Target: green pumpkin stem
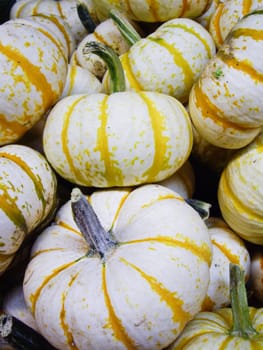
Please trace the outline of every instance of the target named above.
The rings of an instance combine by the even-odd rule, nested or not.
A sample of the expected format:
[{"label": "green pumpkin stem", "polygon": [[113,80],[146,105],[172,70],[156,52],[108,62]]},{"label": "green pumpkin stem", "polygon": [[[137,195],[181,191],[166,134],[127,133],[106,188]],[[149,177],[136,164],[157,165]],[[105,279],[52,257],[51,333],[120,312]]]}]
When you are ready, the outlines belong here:
[{"label": "green pumpkin stem", "polygon": [[128,43],[128,44],[132,45],[139,41],[141,37],[139,34],[131,24],[118,10],[114,9],[112,9],[109,14],[109,15],[117,26],[120,32],[124,38]]},{"label": "green pumpkin stem", "polygon": [[245,282],[245,275],[244,270],[241,270],[240,266],[235,264],[230,263],[230,293],[231,303],[233,318],[233,326],[230,332],[231,335],[240,337],[248,339],[258,334],[256,330],[253,327],[250,318]]},{"label": "green pumpkin stem", "polygon": [[101,43],[93,41],[95,42],[87,42],[83,49],[83,55],[91,53],[95,54],[104,60],[108,68],[110,76],[110,93],[125,91],[126,88],[125,83],[125,78],[121,62],[117,53],[109,47]]},{"label": "green pumpkin stem", "polygon": [[78,16],[85,29],[86,29],[88,33],[93,33],[97,25],[92,18],[86,4],[81,0],[77,0],[77,6],[76,4]]},{"label": "green pumpkin stem", "polygon": [[105,230],[102,226],[95,212],[85,196],[82,193],[79,188],[73,188],[71,195],[71,205],[72,209],[73,217],[78,227],[85,238],[91,249],[94,253],[98,253],[102,259],[106,257],[106,256],[117,243],[112,240],[110,233]]},{"label": "green pumpkin stem", "polygon": [[211,204],[210,204],[206,202],[191,198],[187,199],[185,199],[185,202],[190,205],[193,209],[195,209],[203,220],[209,219],[210,213]]},{"label": "green pumpkin stem", "polygon": [[55,350],[55,348],[41,335],[33,329],[15,317],[1,312],[0,319],[0,336],[7,344],[11,345],[14,349],[19,350]]}]

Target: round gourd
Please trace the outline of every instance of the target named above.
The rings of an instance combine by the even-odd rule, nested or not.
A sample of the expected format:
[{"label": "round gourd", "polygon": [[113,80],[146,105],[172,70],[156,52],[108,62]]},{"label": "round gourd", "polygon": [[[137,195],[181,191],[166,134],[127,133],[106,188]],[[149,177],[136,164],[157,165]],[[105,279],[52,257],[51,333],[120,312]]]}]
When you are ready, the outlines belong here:
[{"label": "round gourd", "polygon": [[[76,188],[72,193],[72,200],[66,203],[58,212],[54,224],[44,230],[34,243],[32,250],[32,257],[26,269],[24,281],[24,292],[25,300],[33,315],[40,333],[57,349],[64,350],[75,348],[80,350],[93,349],[109,350],[126,349],[146,349],[153,350],[162,349],[175,339],[187,323],[200,309],[207,290],[209,279],[209,268],[211,261],[211,244],[206,226],[196,211],[188,205],[180,195],[160,185],[144,185],[132,191],[124,190],[112,190],[96,191],[86,199]],[[97,215],[93,213],[92,206]]]},{"label": "round gourd", "polygon": [[213,256],[210,271],[210,280],[207,295],[202,308],[203,311],[210,311],[229,306],[230,304],[230,292],[229,269],[229,265],[230,263],[239,265],[244,272],[246,281],[249,279],[250,273],[250,257],[249,252],[245,245],[244,241],[233,231],[230,228],[221,218],[215,217],[210,217],[206,222],[212,243],[213,251]]},{"label": "round gourd", "polygon": [[[161,92],[173,96],[185,104],[188,100],[190,91],[195,81],[197,80],[205,66],[215,53],[215,45],[209,33],[202,25],[191,19],[185,18],[177,18],[166,22],[160,26],[152,33],[146,37],[139,40],[132,45],[128,51],[120,56],[121,61],[125,76],[126,84],[126,90],[141,91],[140,90]],[[103,82],[105,87],[105,91],[109,91],[108,80],[108,75],[106,74]]]},{"label": "round gourd", "polygon": [[212,312],[200,312],[188,323],[183,331],[178,338],[167,350],[231,350],[251,350],[263,348],[263,308],[248,307],[245,284],[244,271],[242,271],[238,265],[232,265],[230,269],[231,301],[231,308],[221,308]]},{"label": "round gourd", "polygon": [[262,97],[263,89],[263,84],[260,53],[263,49],[263,12],[258,10],[242,18],[233,28],[227,40],[221,47],[213,58],[209,61],[198,80],[194,85],[191,91],[189,99],[189,111],[194,125],[199,133],[209,142],[214,145],[222,148],[235,149],[242,148],[248,144],[258,135],[262,128],[263,124],[262,118],[263,108],[263,101]]},{"label": "round gourd", "polygon": [[[1,38],[0,51],[0,87],[1,91],[0,100],[0,145],[17,141],[57,102],[63,90],[67,75],[68,59],[68,47],[64,45],[57,33],[60,29],[56,21],[38,16],[31,17],[33,18],[9,20],[0,26],[0,34]],[[53,28],[56,26],[57,31]]]},{"label": "round gourd", "polygon": [[[20,18],[24,18],[30,16],[36,15],[43,14],[50,16],[57,16],[62,18],[70,28],[73,34],[76,41],[79,42],[87,33],[86,29],[78,15],[77,6],[78,2],[75,0],[25,0],[20,0],[15,2],[11,9],[10,14],[10,19]],[[92,0],[84,0],[89,12],[91,16],[96,22],[97,18]]]},{"label": "round gourd", "polygon": [[137,21],[150,22],[164,22],[170,19],[181,17],[185,17],[194,18],[199,16],[206,11],[210,3],[210,0],[201,0],[197,2],[193,0],[186,1],[180,0],[160,0],[156,1],[150,0],[130,0],[126,1],[104,0],[93,0],[97,13],[100,18],[104,18],[108,16],[111,9],[114,8],[127,15],[127,17],[133,19]]},{"label": "round gourd", "polygon": [[253,10],[257,9],[259,7],[263,6],[263,0],[242,1],[244,0],[232,0],[230,1],[219,2],[219,3],[210,20],[209,27],[209,31],[211,34],[218,49],[222,45],[227,36],[236,23],[244,16]]},{"label": "round gourd", "polygon": [[221,175],[218,188],[218,202],[223,216],[228,225],[240,236],[247,241],[259,244],[263,244],[263,191],[262,185],[263,173],[263,156],[262,152],[263,140],[262,132],[252,143],[235,154],[233,158],[229,161]]},{"label": "round gourd", "polygon": [[[118,84],[115,91],[109,95],[101,93],[69,96],[59,101],[49,113],[45,126],[43,136],[43,145],[45,154],[51,165],[60,176],[73,183],[80,185],[98,187],[131,186],[152,182],[158,182],[170,176],[181,167],[190,155],[192,144],[192,132],[190,120],[185,108],[179,101],[172,97],[164,94],[148,91],[135,92],[129,91],[117,91],[123,89],[122,83],[120,88]],[[106,54],[110,49],[93,42],[95,52],[97,48]],[[110,54],[114,54],[117,65],[121,69],[117,55],[111,49]],[[120,76],[112,80],[117,84],[123,82]]]},{"label": "round gourd", "polygon": [[54,209],[56,202],[56,178],[52,170],[44,157],[38,152],[26,146],[14,144],[0,147],[0,164],[1,174],[0,179],[1,189],[0,194],[1,198],[0,207],[0,221],[1,225],[0,246],[0,274],[4,272],[13,259],[15,254],[26,237],[50,215]]}]

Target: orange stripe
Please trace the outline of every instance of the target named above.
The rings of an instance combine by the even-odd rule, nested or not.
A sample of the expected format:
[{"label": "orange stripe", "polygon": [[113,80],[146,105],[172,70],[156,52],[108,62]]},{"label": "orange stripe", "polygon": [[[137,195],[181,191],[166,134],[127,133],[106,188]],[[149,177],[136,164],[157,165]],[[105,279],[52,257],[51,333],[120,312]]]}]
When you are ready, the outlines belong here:
[{"label": "orange stripe", "polygon": [[223,11],[224,7],[224,3],[219,3],[219,4],[215,12],[211,21],[210,26],[214,27],[215,32],[215,36],[219,45],[222,45],[224,40],[223,39],[221,34],[220,25],[220,21]]},{"label": "orange stripe", "polygon": [[252,1],[250,0],[243,0],[242,5],[242,17],[248,13],[249,13],[252,5]]}]

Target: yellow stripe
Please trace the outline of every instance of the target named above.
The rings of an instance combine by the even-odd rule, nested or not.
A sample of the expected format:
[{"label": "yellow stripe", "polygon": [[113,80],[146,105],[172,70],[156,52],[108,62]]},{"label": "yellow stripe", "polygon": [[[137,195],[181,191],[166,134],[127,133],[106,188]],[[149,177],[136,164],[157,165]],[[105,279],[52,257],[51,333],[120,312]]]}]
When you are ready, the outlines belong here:
[{"label": "yellow stripe", "polygon": [[242,36],[249,37],[250,37],[256,41],[262,41],[263,39],[263,30],[250,28],[237,28],[231,32],[231,38],[238,38]]},{"label": "yellow stripe", "polygon": [[230,247],[229,247],[225,244],[226,245],[221,244],[213,239],[212,240],[212,244],[218,248],[226,257],[229,261],[235,264],[240,264],[240,261],[239,256],[235,255],[237,254],[232,254],[231,250],[230,252]]},{"label": "yellow stripe", "polygon": [[136,90],[134,91],[139,91],[144,90],[142,86],[133,72],[129,56],[129,51],[127,51],[127,52],[121,55],[120,58],[124,72],[125,72],[126,79],[127,79],[132,89]]},{"label": "yellow stripe", "polygon": [[193,71],[189,63],[184,57],[182,52],[173,45],[172,45],[168,43],[162,38],[161,37],[157,38],[152,37],[148,37],[148,40],[152,41],[158,45],[159,45],[165,49],[172,55],[175,65],[176,65],[182,69],[183,76],[182,78],[182,82],[183,80],[185,87],[186,92],[187,90],[187,95],[179,99],[186,100],[188,99],[188,92],[191,88],[194,83],[195,80]]},{"label": "yellow stripe", "polygon": [[224,3],[219,3],[215,12],[213,16],[213,18],[210,25],[214,30],[215,32],[214,36],[215,36],[217,43],[218,44],[221,46],[222,45],[224,40],[223,40],[221,32],[221,29],[220,20],[223,13],[224,7]]},{"label": "yellow stripe", "polygon": [[32,7],[31,12],[33,16],[38,15],[38,9],[39,7],[42,2],[41,0],[38,0],[35,4],[33,8]]},{"label": "yellow stripe", "polygon": [[98,42],[100,42],[106,45],[112,46],[108,44],[104,37],[95,30],[93,33],[93,34]]},{"label": "yellow stripe", "polygon": [[104,328],[108,328],[112,330],[113,334],[113,336],[125,346],[125,349],[130,350],[136,350],[137,348],[135,344],[131,338],[129,336],[126,331],[126,330],[121,321],[117,316],[115,312],[114,308],[111,302],[110,297],[107,290],[106,273],[106,269],[105,265],[102,265],[102,287],[104,294],[105,303],[108,310],[109,317],[108,322],[104,327]]},{"label": "yellow stripe", "polygon": [[189,9],[188,0],[182,0],[182,8],[180,13],[178,17],[184,17],[185,12]]},{"label": "yellow stripe", "polygon": [[212,257],[211,256],[211,251],[210,247],[206,244],[204,243],[200,246],[197,245],[194,240],[192,240],[182,235],[182,240],[180,240],[174,239],[169,236],[163,236],[159,235],[161,236],[155,237],[144,238],[121,243],[122,244],[133,244],[149,242],[150,243],[157,243],[177,248],[181,248],[191,252],[194,255],[206,263],[210,266]]},{"label": "yellow stripe", "polygon": [[108,123],[108,112],[107,114],[108,100],[109,96],[105,96],[101,104],[101,112],[98,118],[101,122],[100,127],[97,132],[97,143],[94,152],[99,151],[101,155],[101,159],[104,163],[104,169],[103,176],[107,181],[109,186],[117,186],[115,185],[121,186],[123,185],[124,177],[120,168],[117,160],[114,159],[114,154],[109,150],[108,135],[107,131]]},{"label": "yellow stripe", "polygon": [[243,0],[242,5],[242,17],[248,13],[249,13],[252,5],[252,1],[250,0]]},{"label": "yellow stripe", "polygon": [[213,55],[211,48],[207,41],[199,34],[201,33],[196,32],[194,28],[190,27],[186,24],[180,23],[175,23],[173,22],[169,23],[169,22],[164,26],[165,30],[166,28],[170,28],[174,29],[175,28],[179,28],[190,34],[194,36],[202,43],[206,50],[208,56],[210,59]]},{"label": "yellow stripe", "polygon": [[171,168],[171,166],[169,163],[169,156],[171,152],[171,145],[168,144],[170,140],[168,136],[165,136],[165,132],[167,131],[166,118],[164,114],[156,108],[155,103],[148,97],[146,93],[142,92],[137,92],[147,106],[152,130],[154,139],[154,155],[152,165],[147,169],[143,175],[147,179],[144,181],[150,182],[155,181],[157,176],[160,172]]},{"label": "yellow stripe", "polygon": [[17,197],[12,198],[8,192],[8,189],[2,184],[0,184],[0,188],[2,193],[0,195],[0,205],[1,209],[6,215],[9,219],[16,227],[17,228],[21,230],[26,234],[28,233],[28,229],[27,226],[26,221],[22,212],[19,208],[16,201],[17,201]]},{"label": "yellow stripe", "polygon": [[179,328],[177,325],[177,328],[182,329],[188,320],[192,318],[191,314],[183,309],[184,301],[179,298],[176,294],[176,292],[172,292],[163,286],[160,281],[159,281],[154,277],[147,274],[137,266],[129,262],[126,259],[122,258],[119,260],[133,269],[138,272],[145,281],[147,281],[153,292],[160,296],[160,301],[164,301],[171,310],[173,314],[173,321],[180,324]]},{"label": "yellow stripe", "polygon": [[[80,171],[78,167],[75,167],[73,160],[71,156],[70,149],[72,141],[69,137],[68,133],[69,125],[70,127],[71,116],[74,112],[75,108],[82,100],[86,98],[86,96],[81,96],[75,100],[69,107],[66,114],[65,112],[64,115],[64,122],[62,127],[61,138],[61,143],[62,149],[70,169],[71,181],[75,180],[76,179],[77,181],[83,178],[82,176],[82,172]],[[73,173],[75,178],[75,179],[72,177]]]},{"label": "yellow stripe", "polygon": [[41,202],[42,204],[42,218],[45,213],[45,209],[47,204],[44,195],[45,189],[41,180],[41,178],[32,171],[32,167],[27,163],[20,157],[14,154],[0,151],[0,157],[10,160],[10,161],[15,163],[18,167],[22,169],[31,180],[34,186],[36,195]]},{"label": "yellow stripe", "polygon": [[151,16],[152,16],[154,21],[157,22],[161,21],[161,18],[159,16],[159,8],[158,1],[152,0],[146,0],[146,3],[147,1],[149,7],[148,11]]}]

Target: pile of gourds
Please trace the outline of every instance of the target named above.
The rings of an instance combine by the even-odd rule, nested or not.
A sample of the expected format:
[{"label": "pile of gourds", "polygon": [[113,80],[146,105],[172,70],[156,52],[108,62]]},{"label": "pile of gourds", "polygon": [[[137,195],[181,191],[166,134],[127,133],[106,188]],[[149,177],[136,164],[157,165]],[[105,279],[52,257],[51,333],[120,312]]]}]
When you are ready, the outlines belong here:
[{"label": "pile of gourds", "polygon": [[260,52],[263,52],[263,1],[244,2],[240,0],[212,1],[179,1],[41,0],[4,1],[9,14],[0,26],[0,306],[0,349],[7,349],[112,350],[263,349],[263,132],[263,65]]}]

